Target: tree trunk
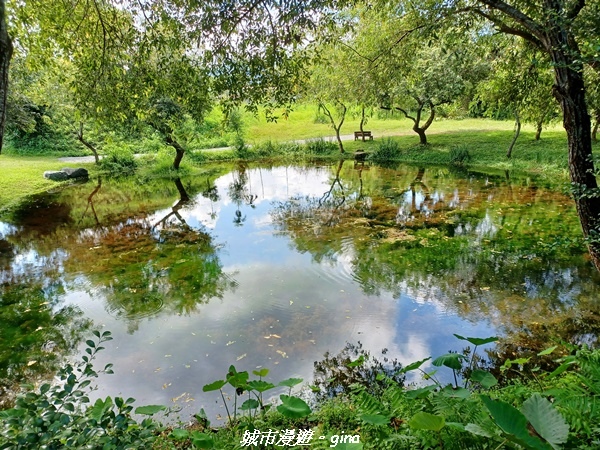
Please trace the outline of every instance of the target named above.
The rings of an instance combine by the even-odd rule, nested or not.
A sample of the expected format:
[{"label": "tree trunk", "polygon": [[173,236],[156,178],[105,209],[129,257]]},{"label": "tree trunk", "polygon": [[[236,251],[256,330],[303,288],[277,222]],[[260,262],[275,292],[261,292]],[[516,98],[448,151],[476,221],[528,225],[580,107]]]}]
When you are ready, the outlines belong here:
[{"label": "tree trunk", "polygon": [[540,140],[542,131],[543,129],[543,125],[541,121],[536,124],[536,129],[535,140],[538,141]]},{"label": "tree trunk", "polygon": [[583,76],[583,72],[572,56],[563,51],[563,42],[557,42],[553,44],[554,51],[550,52],[554,63],[555,79],[553,94],[560,103],[563,114],[563,124],[567,134],[568,142],[568,159],[570,178],[574,191],[574,197],[584,236],[589,239],[588,248],[593,262],[600,271],[600,204],[600,199],[595,195],[598,188],[592,155],[591,122],[587,109]]},{"label": "tree trunk", "polygon": [[185,152],[185,150],[171,135],[167,135],[165,139],[166,143],[171,146],[176,150],[176,155],[173,164],[173,169],[178,170],[180,166],[181,161],[184,156]]},{"label": "tree trunk", "polygon": [[6,17],[6,0],[0,0],[0,155],[2,150],[4,132],[6,116],[7,97],[9,80],[8,78],[10,61],[13,51],[12,41],[8,33]]},{"label": "tree trunk", "polygon": [[326,115],[329,119],[332,126],[335,131],[339,149],[341,154],[345,153],[343,145],[340,134],[341,127],[343,124],[345,119],[345,115],[347,110],[346,106],[342,103],[338,102],[342,109],[341,116],[340,124],[336,124],[335,120],[331,111],[327,108],[323,102],[319,102],[321,107]]},{"label": "tree trunk", "polygon": [[81,121],[79,130],[77,134],[77,139],[86,147],[90,150],[91,150],[93,154],[95,159],[95,163],[98,164],[99,162],[99,156],[96,148],[88,141],[84,139],[83,132],[83,121],[82,123]]},{"label": "tree trunk", "polygon": [[591,136],[593,141],[596,142],[598,141],[597,136],[598,129],[600,124],[600,112],[596,114],[594,128],[593,126],[592,132],[592,136]]},{"label": "tree trunk", "polygon": [[364,128],[365,116],[365,108],[366,107],[362,106],[361,111],[361,118],[359,128],[360,132],[361,130],[362,138],[363,143],[365,140],[364,131],[363,126]]},{"label": "tree trunk", "polygon": [[520,118],[517,110],[514,111],[515,119],[515,130],[513,139],[507,151],[506,157],[509,159],[512,157],[512,151],[520,134],[521,126]]}]

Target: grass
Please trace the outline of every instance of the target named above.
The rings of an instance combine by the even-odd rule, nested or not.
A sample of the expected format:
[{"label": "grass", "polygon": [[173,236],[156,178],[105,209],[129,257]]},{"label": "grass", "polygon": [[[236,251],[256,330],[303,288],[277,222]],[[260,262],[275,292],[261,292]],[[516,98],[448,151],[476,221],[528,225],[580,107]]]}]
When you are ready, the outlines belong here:
[{"label": "grass", "polygon": [[[397,161],[414,164],[432,164],[447,165],[451,163],[451,151],[458,148],[466,150],[470,156],[469,167],[480,170],[508,170],[545,176],[558,181],[568,181],[566,138],[564,130],[557,125],[545,130],[540,141],[535,141],[533,127],[524,126],[511,160],[504,156],[513,135],[511,122],[482,119],[440,120],[433,123],[428,133],[429,146],[420,146],[418,137],[411,129],[411,123],[406,119],[400,119],[397,115],[390,119],[372,118],[365,128],[371,130],[376,138],[372,141],[344,141],[347,158],[357,151],[374,152],[387,136],[397,142],[400,150]],[[284,157],[291,151],[296,158],[303,153],[294,152],[291,145],[281,145],[285,142],[323,137],[332,138],[332,130],[327,124],[315,123],[316,107],[300,106],[286,119],[281,119],[276,123],[268,123],[263,119],[244,113],[246,142],[255,145],[248,152],[249,158],[266,157]],[[21,156],[10,154],[1,154],[0,162],[4,174],[0,180],[0,211],[16,204],[26,196],[55,187],[59,184],[42,178],[45,170],[57,170],[68,164],[57,160],[55,156]],[[196,152],[184,158],[185,170],[193,172],[202,161],[222,161],[235,159],[241,156],[234,150]],[[351,134],[358,126],[358,119],[349,117],[344,125],[342,134]],[[156,164],[156,158],[151,158],[142,169],[159,177],[160,173],[150,166]],[[165,161],[172,161],[172,149],[165,147]],[[92,175],[98,170],[94,164],[84,164]],[[335,158],[340,156],[334,148],[329,154],[318,156]],[[268,147],[273,148],[272,152],[263,150]]]},{"label": "grass", "polygon": [[[34,157],[26,156],[17,156],[2,154],[0,157],[0,167],[2,170],[2,177],[0,177],[0,210],[4,210],[18,203],[25,197],[39,192],[46,191],[59,186],[59,183],[45,179],[43,176],[44,171],[53,170],[58,170],[69,165],[57,160],[56,157],[44,156],[38,156]],[[82,165],[88,167],[91,165]]]}]

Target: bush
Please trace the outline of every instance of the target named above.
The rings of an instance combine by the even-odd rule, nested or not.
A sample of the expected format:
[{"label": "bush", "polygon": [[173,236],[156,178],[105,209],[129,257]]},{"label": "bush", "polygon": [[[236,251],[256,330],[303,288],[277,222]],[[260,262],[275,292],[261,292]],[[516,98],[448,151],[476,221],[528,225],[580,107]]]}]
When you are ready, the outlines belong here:
[{"label": "bush", "polygon": [[318,139],[312,140],[307,141],[306,146],[308,153],[314,155],[327,155],[337,151],[338,147],[334,142],[324,140],[322,137]]},{"label": "bush", "polygon": [[399,145],[397,141],[388,138],[381,141],[378,145],[374,152],[370,155],[370,159],[376,162],[384,162],[398,160],[402,152]]},{"label": "bush", "polygon": [[457,166],[463,166],[469,163],[472,159],[470,154],[468,150],[465,146],[452,146],[449,152],[449,156],[450,164]]},{"label": "bush", "polygon": [[118,147],[108,146],[104,148],[106,151],[99,164],[101,170],[113,173],[130,173],[135,171],[138,166],[138,163],[135,158],[133,151],[128,146],[120,146]]}]

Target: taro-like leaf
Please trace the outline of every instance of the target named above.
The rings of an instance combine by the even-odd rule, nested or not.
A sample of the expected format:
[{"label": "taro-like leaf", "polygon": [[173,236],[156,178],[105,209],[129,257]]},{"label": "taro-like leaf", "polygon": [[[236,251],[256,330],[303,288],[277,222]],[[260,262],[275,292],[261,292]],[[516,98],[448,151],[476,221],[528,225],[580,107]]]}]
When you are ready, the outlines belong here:
[{"label": "taro-like leaf", "polygon": [[426,397],[432,392],[436,390],[438,386],[436,385],[429,385],[422,388],[406,391],[406,396],[407,398],[416,399],[421,399]]},{"label": "taro-like leaf", "polygon": [[498,337],[479,338],[473,337],[464,337],[457,334],[454,334],[454,336],[461,340],[463,340],[467,341],[476,346],[485,345],[485,344],[498,341]]},{"label": "taro-like leaf", "polygon": [[449,398],[460,398],[465,399],[471,397],[471,391],[467,389],[459,387],[455,388],[449,385],[442,389],[439,393],[441,396]]},{"label": "taro-like leaf", "polygon": [[523,403],[521,410],[538,434],[555,449],[559,448],[559,444],[566,443],[569,432],[569,426],[562,415],[553,406],[548,400],[536,393]]},{"label": "taro-like leaf", "polygon": [[171,432],[170,436],[177,440],[183,440],[188,438],[189,437],[189,433],[188,431],[184,429],[176,428]]},{"label": "taro-like leaf", "polygon": [[255,399],[249,399],[245,401],[244,401],[240,408],[242,410],[247,411],[245,410],[257,409],[260,405],[260,403]]},{"label": "taro-like leaf", "polygon": [[359,418],[360,419],[366,423],[374,425],[385,425],[389,424],[390,420],[390,418],[384,415],[380,414],[363,414],[358,416]]},{"label": "taro-like leaf", "polygon": [[211,383],[203,386],[203,392],[208,392],[218,390],[222,388],[227,382],[223,380],[218,380]]},{"label": "taro-like leaf", "polygon": [[441,416],[434,415],[426,412],[420,411],[411,418],[408,423],[411,428],[416,429],[436,431],[440,431],[445,425],[445,418]]},{"label": "taro-like leaf", "polygon": [[135,411],[136,414],[149,415],[153,415],[159,412],[167,409],[167,407],[163,405],[147,405],[145,406],[141,406],[136,408]]},{"label": "taro-like leaf", "polygon": [[277,406],[277,410],[286,417],[291,418],[301,418],[307,416],[312,412],[309,406],[301,399],[295,396],[281,395],[280,398],[283,404]]},{"label": "taro-like leaf", "polygon": [[267,382],[260,380],[254,380],[247,383],[248,387],[261,393],[266,391],[275,387],[275,385],[269,382]]},{"label": "taro-like leaf", "polygon": [[467,431],[471,433],[476,435],[485,437],[490,438],[494,436],[494,434],[490,431],[477,424],[471,423],[470,423],[465,426],[465,431]]},{"label": "taro-like leaf", "polygon": [[498,383],[497,379],[489,372],[477,369],[471,373],[470,379],[481,384],[484,388],[488,389],[494,386]]},{"label": "taro-like leaf", "polygon": [[252,371],[253,374],[260,377],[264,377],[269,373],[269,369],[267,368],[261,368],[260,370],[256,370]]},{"label": "taro-like leaf", "polygon": [[464,355],[456,353],[450,353],[440,356],[431,363],[436,366],[445,366],[455,370],[460,370],[462,367],[462,363],[461,361],[467,359]]},{"label": "taro-like leaf", "polygon": [[278,386],[293,387],[301,383],[302,383],[303,379],[301,378],[289,378],[278,383]]},{"label": "taro-like leaf", "polygon": [[398,374],[401,374],[406,373],[410,371],[418,369],[422,364],[431,359],[431,357],[429,357],[422,360],[414,362],[406,366],[400,370],[399,369]]},{"label": "taro-like leaf", "polygon": [[210,449],[214,448],[214,442],[213,438],[209,434],[203,433],[197,431],[191,432],[191,439],[194,446],[199,449]]}]

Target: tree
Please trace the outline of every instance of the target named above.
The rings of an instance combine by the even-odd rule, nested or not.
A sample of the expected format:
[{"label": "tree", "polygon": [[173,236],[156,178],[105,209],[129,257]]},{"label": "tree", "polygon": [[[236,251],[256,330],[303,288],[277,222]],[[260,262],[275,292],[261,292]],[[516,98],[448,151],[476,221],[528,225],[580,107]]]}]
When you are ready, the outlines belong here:
[{"label": "tree", "polygon": [[[595,265],[600,270],[600,200],[592,155],[591,126],[585,95],[585,85],[583,73],[584,55],[581,50],[582,41],[578,31],[580,13],[586,8],[586,1],[548,0],[537,1],[531,0],[518,3],[499,0],[479,0],[474,6],[457,4],[459,10],[472,12],[491,21],[500,32],[518,36],[528,41],[550,58],[554,71],[553,95],[559,102],[563,115],[563,125],[567,133],[570,179],[572,184],[576,206],[584,236],[588,239],[590,254]],[[585,38],[589,41],[599,32],[596,30]]]},{"label": "tree", "polygon": [[6,114],[6,110],[8,90],[8,82],[9,66],[13,51],[12,41],[8,33],[7,24],[6,0],[1,0],[0,3],[0,154],[2,150]]}]

